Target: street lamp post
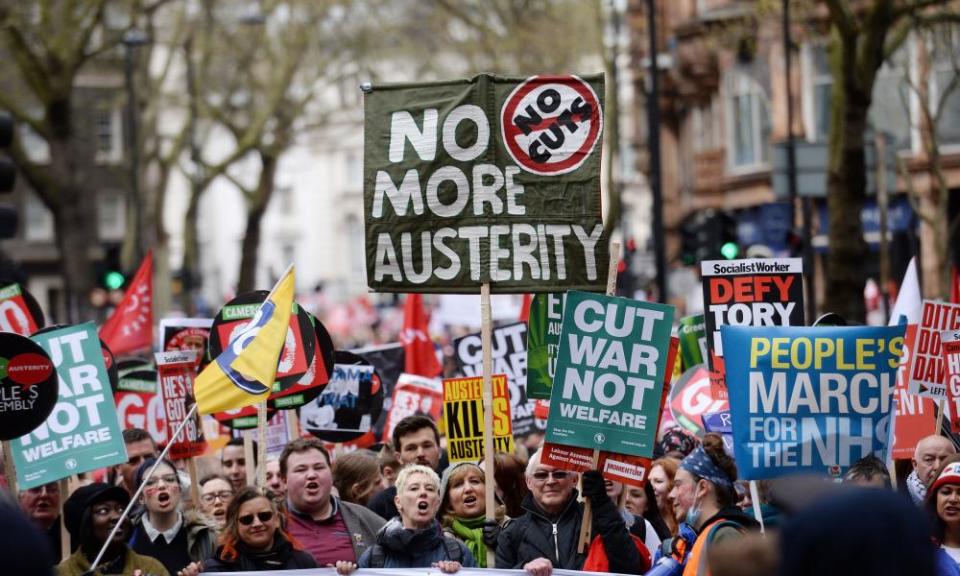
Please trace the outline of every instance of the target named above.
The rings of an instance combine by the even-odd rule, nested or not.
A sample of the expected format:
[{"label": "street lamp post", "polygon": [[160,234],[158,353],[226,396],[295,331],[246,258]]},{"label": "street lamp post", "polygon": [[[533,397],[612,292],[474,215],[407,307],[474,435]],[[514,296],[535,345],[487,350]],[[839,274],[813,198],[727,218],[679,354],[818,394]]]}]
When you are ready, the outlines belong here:
[{"label": "street lamp post", "polygon": [[136,88],[133,76],[134,70],[134,52],[136,48],[145,45],[149,42],[149,38],[144,32],[137,30],[129,30],[124,35],[122,42],[125,49],[125,81],[127,96],[127,147],[130,153],[128,200],[127,214],[133,229],[133,266],[142,259],[144,252],[142,244],[142,227],[139,185],[139,175],[140,153],[138,141],[138,133]]},{"label": "street lamp post", "polygon": [[667,272],[665,253],[661,172],[658,63],[657,32],[654,0],[646,0],[647,15],[648,19],[650,81],[647,104],[649,154],[649,181],[653,203],[653,227],[652,236],[657,274],[658,301],[665,304],[668,300]]}]

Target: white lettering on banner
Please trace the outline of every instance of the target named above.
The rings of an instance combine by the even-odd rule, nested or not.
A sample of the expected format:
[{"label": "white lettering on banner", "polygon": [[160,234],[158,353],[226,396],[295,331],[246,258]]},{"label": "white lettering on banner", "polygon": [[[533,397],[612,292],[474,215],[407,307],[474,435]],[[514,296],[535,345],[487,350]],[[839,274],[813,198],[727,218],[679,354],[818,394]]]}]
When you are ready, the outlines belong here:
[{"label": "white lettering on banner", "polygon": [[794,418],[780,416],[750,418],[750,437],[764,440],[747,442],[753,467],[810,466],[814,461],[813,456],[815,450],[819,461],[847,467],[872,451],[874,434],[879,438],[886,438],[889,417],[882,418],[875,422],[872,418],[860,418],[859,433],[852,427],[854,419],[849,417],[826,417],[819,420],[825,425],[821,429],[817,419],[808,417]]},{"label": "white lettering on banner", "polygon": [[876,374],[868,373],[856,373],[847,381],[847,376],[837,373],[819,373],[817,385],[812,382],[810,373],[802,372],[796,374],[796,383],[788,397],[786,390],[788,373],[782,372],[773,372],[769,382],[765,381],[763,373],[751,372],[749,376],[749,408],[752,413],[764,412],[795,413],[802,407],[815,414],[824,414],[834,412],[852,412],[860,414],[871,414],[876,412],[878,399],[873,398],[866,402],[861,400],[861,396],[866,396],[862,388],[880,388],[880,407],[882,412],[889,412],[894,390],[889,374],[880,374],[879,381]]},{"label": "white lettering on banner", "polygon": [[[797,303],[792,302],[783,303],[752,302],[754,303],[721,304],[709,305],[709,312],[714,315],[715,326],[729,325],[740,326],[785,326],[790,324],[790,316]],[[722,344],[719,329],[713,333],[713,341],[714,349],[718,355],[722,355]]]}]

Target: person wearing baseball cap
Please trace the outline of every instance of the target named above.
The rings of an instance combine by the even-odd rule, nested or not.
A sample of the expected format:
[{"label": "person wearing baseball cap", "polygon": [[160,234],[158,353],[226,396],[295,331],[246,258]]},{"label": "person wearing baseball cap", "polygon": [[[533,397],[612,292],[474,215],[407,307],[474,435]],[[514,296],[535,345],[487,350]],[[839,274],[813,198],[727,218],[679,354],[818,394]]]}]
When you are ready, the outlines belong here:
[{"label": "person wearing baseball cap", "polygon": [[[113,528],[120,520],[124,509],[130,500],[129,494],[122,488],[104,483],[94,483],[78,488],[64,503],[63,517],[75,552],[57,566],[57,576],[81,576],[89,573],[92,564]],[[143,576],[170,576],[161,563],[153,558],[137,554],[128,548],[126,541],[130,533],[129,522],[125,519],[111,540],[97,569],[96,574],[132,576],[136,574]]]},{"label": "person wearing baseball cap", "polygon": [[960,455],[955,454],[946,458],[936,474],[935,479],[927,490],[925,506],[933,521],[933,539],[939,548],[937,554],[937,574],[941,576],[960,576]]}]

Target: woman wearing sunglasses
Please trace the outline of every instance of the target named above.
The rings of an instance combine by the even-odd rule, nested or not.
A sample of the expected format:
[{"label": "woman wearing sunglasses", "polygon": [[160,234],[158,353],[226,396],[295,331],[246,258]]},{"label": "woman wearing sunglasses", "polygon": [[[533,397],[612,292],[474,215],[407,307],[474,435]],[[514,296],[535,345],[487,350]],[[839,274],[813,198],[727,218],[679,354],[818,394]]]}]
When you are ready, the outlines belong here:
[{"label": "woman wearing sunglasses", "polygon": [[213,556],[203,563],[202,572],[237,572],[304,569],[317,567],[313,557],[299,548],[287,533],[280,528],[278,508],[273,500],[252,487],[246,487],[233,498],[227,509],[225,527],[220,539],[220,544]]}]

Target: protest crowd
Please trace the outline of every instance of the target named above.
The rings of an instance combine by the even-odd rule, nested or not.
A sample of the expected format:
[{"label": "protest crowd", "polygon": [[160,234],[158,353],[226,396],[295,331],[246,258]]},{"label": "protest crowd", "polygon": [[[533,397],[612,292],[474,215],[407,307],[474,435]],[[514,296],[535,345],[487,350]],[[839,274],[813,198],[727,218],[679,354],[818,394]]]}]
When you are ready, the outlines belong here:
[{"label": "protest crowd", "polygon": [[[364,92],[368,283],[373,291],[406,293],[400,332],[383,343],[335,341],[319,316],[298,304],[292,264],[270,290],[237,294],[212,318],[152,318],[150,254],[106,323],[46,326],[22,286],[0,287],[0,302],[25,320],[0,333],[0,430],[5,486],[0,506],[0,573],[21,576],[189,576],[216,572],[331,574],[525,573],[534,576],[599,573],[677,576],[869,575],[960,576],[960,304],[922,299],[911,263],[886,327],[850,325],[834,314],[813,322],[805,312],[803,260],[789,257],[700,262],[704,313],[679,317],[674,306],[615,295],[618,247],[604,233],[599,198],[602,76],[482,77],[463,82],[391,85]],[[431,333],[422,294],[480,293],[481,329]],[[491,283],[497,292],[526,295],[519,318],[494,324],[490,316]],[[475,142],[466,147],[456,139],[459,122],[475,123]],[[457,184],[439,196],[439,181]],[[524,140],[538,126],[543,136]]]}]

